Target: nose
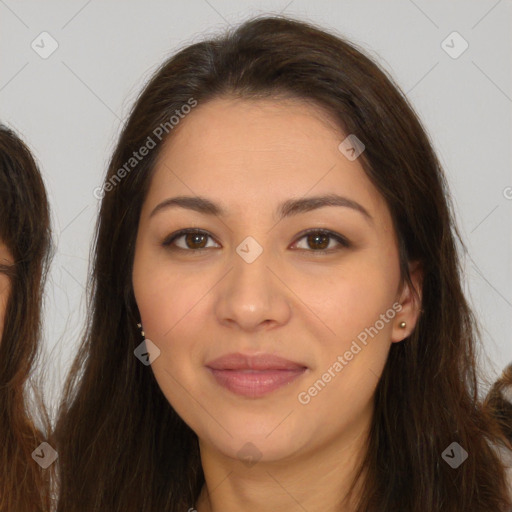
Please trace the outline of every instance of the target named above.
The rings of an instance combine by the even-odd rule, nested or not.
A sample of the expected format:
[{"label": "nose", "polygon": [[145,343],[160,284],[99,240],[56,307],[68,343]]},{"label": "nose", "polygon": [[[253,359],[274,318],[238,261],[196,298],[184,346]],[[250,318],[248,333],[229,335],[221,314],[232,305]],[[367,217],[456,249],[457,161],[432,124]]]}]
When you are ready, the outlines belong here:
[{"label": "nose", "polygon": [[291,311],[290,302],[292,294],[279,276],[279,272],[265,251],[257,259],[249,263],[235,252],[231,260],[231,269],[222,280],[217,288],[217,297],[215,307],[215,313],[221,324],[247,331],[255,331],[272,328],[286,324],[290,318]]}]

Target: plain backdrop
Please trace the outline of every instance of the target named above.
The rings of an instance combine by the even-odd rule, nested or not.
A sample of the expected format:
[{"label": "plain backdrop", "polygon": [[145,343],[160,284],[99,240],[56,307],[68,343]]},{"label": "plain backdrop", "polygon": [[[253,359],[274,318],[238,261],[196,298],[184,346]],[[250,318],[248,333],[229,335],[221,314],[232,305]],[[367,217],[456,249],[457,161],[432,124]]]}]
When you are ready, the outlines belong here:
[{"label": "plain backdrop", "polygon": [[233,0],[133,1],[118,2],[101,0],[31,1],[0,0],[0,121],[16,130],[31,148],[41,168],[51,204],[56,251],[47,287],[45,306],[45,349],[48,355],[46,377],[48,398],[55,403],[78,346],[83,326],[90,245],[99,204],[92,191],[101,184],[111,152],[134,99],[154,70],[176,50],[255,15],[281,13],[313,22],[360,45],[393,76],[413,104],[430,136],[447,175],[459,226],[468,249],[464,262],[465,288],[481,324],[485,351],[481,356],[482,372],[495,378],[512,359],[512,178],[511,167],[512,51],[512,4],[511,0],[442,1],[422,0],[370,1],[296,0],[239,2]]}]

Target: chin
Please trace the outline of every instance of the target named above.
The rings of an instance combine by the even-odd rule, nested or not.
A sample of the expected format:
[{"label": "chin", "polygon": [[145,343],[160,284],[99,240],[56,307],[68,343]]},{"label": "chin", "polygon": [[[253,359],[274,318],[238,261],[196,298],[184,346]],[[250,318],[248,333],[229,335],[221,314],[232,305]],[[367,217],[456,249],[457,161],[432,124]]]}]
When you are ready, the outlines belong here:
[{"label": "chin", "polygon": [[213,437],[207,433],[198,433],[199,442],[208,444],[211,448],[222,453],[226,456],[243,462],[247,459],[254,461],[269,462],[279,461],[293,456],[304,444],[297,434],[281,426],[276,429],[282,419],[281,417],[278,421],[264,422],[259,421],[249,427],[246,423],[238,425],[233,423],[224,425],[227,431],[231,433],[232,437],[227,434],[219,436],[217,431]]},{"label": "chin", "polygon": [[213,445],[214,449],[222,453],[227,457],[237,460],[247,467],[251,467],[258,463],[264,462],[268,463],[281,461],[294,455],[297,450],[297,441],[290,443],[291,442],[281,443],[271,442],[263,436],[260,439],[248,437],[238,437],[225,444]]}]

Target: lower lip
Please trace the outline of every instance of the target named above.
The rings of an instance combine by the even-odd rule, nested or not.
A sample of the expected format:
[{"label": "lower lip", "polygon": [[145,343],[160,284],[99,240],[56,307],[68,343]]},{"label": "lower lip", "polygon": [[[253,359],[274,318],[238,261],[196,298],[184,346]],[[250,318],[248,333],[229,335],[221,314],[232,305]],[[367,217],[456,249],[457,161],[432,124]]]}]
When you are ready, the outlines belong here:
[{"label": "lower lip", "polygon": [[220,370],[208,368],[218,383],[235,394],[255,398],[261,397],[290,383],[305,373],[306,368],[294,370],[261,370],[257,371],[241,370]]}]

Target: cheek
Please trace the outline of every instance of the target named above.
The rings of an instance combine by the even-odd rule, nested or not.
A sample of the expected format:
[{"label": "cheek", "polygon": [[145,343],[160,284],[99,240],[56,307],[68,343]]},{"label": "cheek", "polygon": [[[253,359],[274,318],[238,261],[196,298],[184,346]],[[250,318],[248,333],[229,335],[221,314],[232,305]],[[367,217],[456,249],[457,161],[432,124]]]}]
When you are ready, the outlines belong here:
[{"label": "cheek", "polygon": [[307,304],[318,316],[337,338],[342,341],[357,335],[364,328],[374,324],[379,317],[392,307],[399,278],[398,264],[391,261],[376,261],[372,258],[361,257],[354,260],[339,270],[331,269],[329,276],[322,276],[315,281],[315,286],[308,280],[304,280],[303,289],[301,293]]},{"label": "cheek", "polygon": [[192,424],[204,422],[204,413],[199,404],[203,391],[197,388],[197,371],[202,359],[204,348],[201,344],[211,333],[204,321],[207,293],[212,286],[207,277],[201,279],[200,274],[188,271],[183,273],[174,265],[148,265],[135,264],[133,278],[134,293],[145,332],[145,338],[150,340],[160,349],[160,356],[150,365],[157,383],[169,403],[186,423]]},{"label": "cheek", "polygon": [[199,279],[188,271],[182,274],[175,268],[166,272],[163,268],[154,267],[152,271],[144,272],[134,272],[133,286],[135,296],[145,331],[150,337],[164,341],[176,330],[181,329],[183,325],[191,325],[196,314],[195,309],[204,294],[211,288],[206,279]]},{"label": "cheek", "polygon": [[4,275],[0,274],[0,338],[2,337],[3,331],[6,307],[8,298],[10,291],[10,283],[8,278]]},{"label": "cheek", "polygon": [[177,377],[184,372],[189,372],[200,357],[200,347],[197,340],[207,340],[209,335],[208,327],[205,323],[205,308],[209,298],[208,294],[215,282],[214,278],[208,278],[208,272],[194,272],[188,267],[170,264],[164,256],[145,253],[143,249],[136,257],[134,263],[133,280],[134,294],[141,318],[146,337],[158,346],[161,356],[151,365],[158,380],[165,376],[165,372],[170,372]]},{"label": "cheek", "polygon": [[313,386],[310,396],[307,387],[302,390],[310,398],[321,392],[322,398],[315,399],[310,410],[320,413],[324,407],[328,408],[341,397],[350,397],[350,403],[339,407],[346,412],[346,407],[362,408],[368,403],[384,367],[391,344],[391,332],[396,311],[392,308],[396,298],[395,293],[399,278],[399,264],[391,258],[377,258],[370,255],[355,259],[337,272],[333,272],[330,280],[323,279],[317,281],[320,285],[310,287],[307,296],[307,303],[322,321],[323,326],[315,333],[319,344],[315,347],[317,365],[306,386]]}]

